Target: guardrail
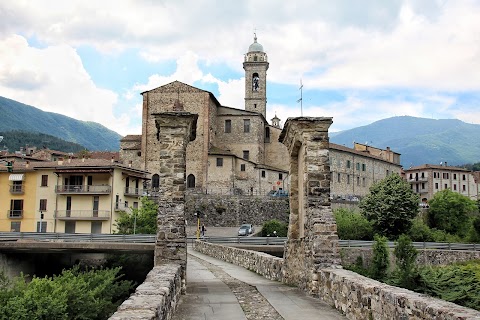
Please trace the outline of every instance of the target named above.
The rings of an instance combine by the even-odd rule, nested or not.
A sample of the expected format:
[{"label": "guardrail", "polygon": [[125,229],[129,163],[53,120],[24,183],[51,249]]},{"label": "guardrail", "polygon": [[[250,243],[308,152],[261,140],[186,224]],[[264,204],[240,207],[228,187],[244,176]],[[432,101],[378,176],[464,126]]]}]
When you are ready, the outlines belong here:
[{"label": "guardrail", "polygon": [[47,233],[25,232],[2,232],[0,235],[0,241],[14,241],[24,239],[42,241],[76,242],[112,242],[135,243],[155,243],[155,235],[145,234],[128,235],[110,234],[85,234],[79,233],[75,234],[61,233]]},{"label": "guardrail", "polygon": [[[15,241],[21,239],[25,239],[41,241],[87,242],[114,242],[137,243],[154,243],[156,235],[146,234],[127,235],[111,234],[86,234],[48,233],[26,232],[0,232],[0,241]],[[254,245],[284,245],[287,239],[286,237],[205,237],[200,239],[203,241],[214,243]],[[449,250],[480,251],[480,244],[470,243],[450,243],[428,242],[412,242],[413,246],[418,249]],[[339,240],[340,247],[349,248],[372,248],[374,241],[351,240]],[[395,242],[390,241],[386,243],[390,249],[395,247]],[[191,236],[186,238],[190,243],[198,238]]]}]

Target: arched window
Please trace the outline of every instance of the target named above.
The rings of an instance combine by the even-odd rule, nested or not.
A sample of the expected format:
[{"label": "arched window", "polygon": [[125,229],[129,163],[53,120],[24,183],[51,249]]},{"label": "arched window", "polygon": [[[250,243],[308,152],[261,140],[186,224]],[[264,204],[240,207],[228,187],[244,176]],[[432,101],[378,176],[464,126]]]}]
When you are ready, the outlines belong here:
[{"label": "arched window", "polygon": [[259,89],[259,85],[260,85],[259,81],[259,77],[258,73],[254,73],[252,76],[252,90],[254,91],[258,91]]},{"label": "arched window", "polygon": [[195,176],[193,174],[189,174],[187,178],[187,188],[195,188]]},{"label": "arched window", "polygon": [[155,190],[159,189],[159,176],[158,174],[154,174],[152,177],[152,188]]}]

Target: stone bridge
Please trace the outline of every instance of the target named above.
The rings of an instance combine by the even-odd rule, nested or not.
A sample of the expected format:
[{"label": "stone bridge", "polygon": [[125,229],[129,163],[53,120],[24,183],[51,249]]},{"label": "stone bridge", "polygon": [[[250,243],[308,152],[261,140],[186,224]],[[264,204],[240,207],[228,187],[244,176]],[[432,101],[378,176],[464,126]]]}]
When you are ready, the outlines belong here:
[{"label": "stone bridge", "polygon": [[[291,189],[288,240],[285,247],[284,259],[253,251],[195,241],[193,248],[199,251],[244,267],[268,278],[300,288],[309,295],[325,302],[350,319],[480,319],[480,312],[375,281],[346,270],[342,269],[335,223],[329,201],[330,171],[328,159],[328,128],[332,122],[332,118],[319,118],[302,117],[288,119],[279,139],[288,147],[290,158]],[[159,203],[157,239],[155,249],[155,266],[133,295],[121,305],[110,320],[131,319],[171,319],[181,303],[181,296],[186,293],[187,244],[184,219],[185,207],[184,199],[185,185],[185,152],[188,142],[194,140],[197,116],[186,112],[167,112],[156,115],[157,136],[162,146],[160,158],[162,196]]]}]

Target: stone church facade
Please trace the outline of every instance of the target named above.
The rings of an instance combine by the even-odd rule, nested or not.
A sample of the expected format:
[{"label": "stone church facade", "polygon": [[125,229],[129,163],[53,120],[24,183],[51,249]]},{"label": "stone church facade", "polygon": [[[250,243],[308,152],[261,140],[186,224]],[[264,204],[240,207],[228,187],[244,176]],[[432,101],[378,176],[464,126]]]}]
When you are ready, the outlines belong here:
[{"label": "stone church facade", "polygon": [[[159,161],[162,156],[162,142],[158,140],[158,129],[155,123],[155,114],[174,110],[184,110],[198,115],[196,139],[187,146],[187,182],[186,187],[191,191],[210,194],[263,195],[276,190],[289,190],[289,167],[286,147],[278,141],[281,132],[280,119],[275,116],[269,124],[266,118],[267,71],[269,66],[267,55],[255,37],[244,58],[243,67],[245,71],[245,103],[244,110],[221,105],[214,95],[207,91],[176,81],[142,93],[143,98],[142,135],[127,135],[121,141],[120,157],[123,162],[151,173],[150,187],[154,189],[158,188],[160,170]],[[391,157],[382,156],[381,152],[374,153],[372,146],[357,150],[331,144],[330,149],[332,176],[332,193],[345,200],[352,195],[362,196],[367,193],[370,185],[375,181],[382,179],[389,173],[400,173],[399,155],[387,150]]]}]

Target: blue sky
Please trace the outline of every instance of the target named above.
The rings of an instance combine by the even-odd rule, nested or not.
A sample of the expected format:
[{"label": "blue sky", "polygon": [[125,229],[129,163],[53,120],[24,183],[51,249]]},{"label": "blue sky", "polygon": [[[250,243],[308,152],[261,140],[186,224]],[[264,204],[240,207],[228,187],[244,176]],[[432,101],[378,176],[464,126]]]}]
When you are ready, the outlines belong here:
[{"label": "blue sky", "polygon": [[212,92],[223,105],[244,109],[244,85],[243,56],[252,42],[254,30],[268,55],[270,65],[267,78],[267,119],[271,119],[276,113],[283,123],[288,117],[300,116],[300,79],[303,84],[303,116],[333,116],[332,132],[360,126],[388,117],[406,115],[436,119],[455,118],[480,125],[480,2],[457,0],[375,0],[353,1],[302,0],[290,1],[269,0],[257,1],[178,0],[148,1],[62,1],[58,0],[18,1],[0,0],[0,95],[49,111],[63,114],[77,119],[98,122],[123,135],[141,133],[141,92],[178,80]]}]

